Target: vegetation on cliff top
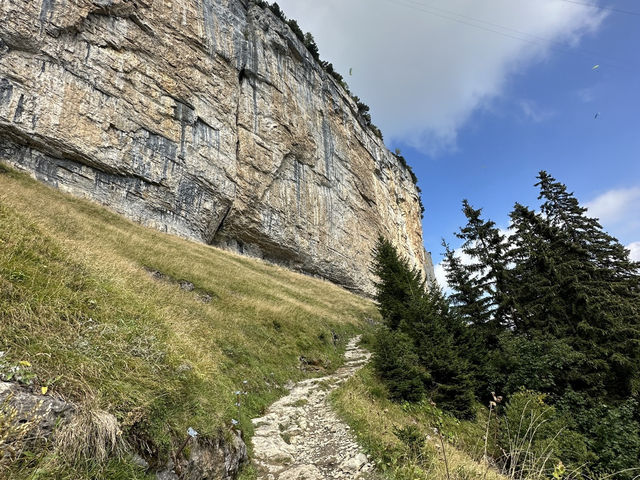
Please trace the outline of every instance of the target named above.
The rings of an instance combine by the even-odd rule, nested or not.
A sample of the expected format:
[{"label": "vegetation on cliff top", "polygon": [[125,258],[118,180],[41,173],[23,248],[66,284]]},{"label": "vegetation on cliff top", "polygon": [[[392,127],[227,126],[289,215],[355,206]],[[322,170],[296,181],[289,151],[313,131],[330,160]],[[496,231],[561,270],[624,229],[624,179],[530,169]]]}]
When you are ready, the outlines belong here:
[{"label": "vegetation on cliff top", "polygon": [[[378,316],[372,303],[331,284],[257,261],[144,228],[87,201],[75,199],[0,165],[0,352],[0,378],[17,377],[34,389],[75,402],[83,408],[105,410],[116,415],[127,443],[153,465],[161,466],[185,438],[188,426],[205,436],[214,437],[231,428],[231,419],[237,419],[246,439],[252,434],[251,420],[285,392],[284,383],[310,375],[299,367],[301,355],[331,370],[340,363],[345,340],[364,328],[363,318]],[[61,456],[50,447],[39,451],[25,451],[8,463],[0,454],[0,478],[40,478],[75,479],[148,478],[128,457],[100,463]],[[235,407],[237,390],[246,391],[240,408]]]}]

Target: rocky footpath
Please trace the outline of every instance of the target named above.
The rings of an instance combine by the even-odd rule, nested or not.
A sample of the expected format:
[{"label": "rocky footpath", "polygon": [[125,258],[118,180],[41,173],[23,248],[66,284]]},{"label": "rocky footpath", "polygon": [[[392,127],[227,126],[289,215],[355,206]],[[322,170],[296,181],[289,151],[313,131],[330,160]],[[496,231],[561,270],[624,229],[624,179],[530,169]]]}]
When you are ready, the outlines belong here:
[{"label": "rocky footpath", "polygon": [[3,0],[0,4],[0,160],[30,172],[37,178],[74,195],[88,197],[148,226],[265,259],[324,278],[356,290],[371,292],[370,254],[378,235],[386,235],[419,270],[431,273],[430,259],[423,247],[419,195],[409,173],[366,126],[349,94],[316,62],[288,26],[268,11],[246,0],[32,0]]},{"label": "rocky footpath", "polygon": [[369,360],[370,354],[357,346],[358,336],[348,344],[345,356],[345,365],[332,375],[301,381],[292,388],[289,394],[272,405],[265,416],[253,420],[255,431],[252,441],[254,448],[254,458],[259,474],[257,478],[267,480],[299,480],[368,479],[374,478],[373,466],[357,443],[348,426],[339,419],[328,403],[328,394],[350,377]]}]

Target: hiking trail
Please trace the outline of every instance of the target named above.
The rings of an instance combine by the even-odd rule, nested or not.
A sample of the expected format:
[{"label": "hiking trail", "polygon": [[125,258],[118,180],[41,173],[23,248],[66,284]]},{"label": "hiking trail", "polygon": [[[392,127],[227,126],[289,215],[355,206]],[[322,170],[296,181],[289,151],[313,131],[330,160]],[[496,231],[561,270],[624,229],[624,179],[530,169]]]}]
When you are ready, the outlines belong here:
[{"label": "hiking trail", "polygon": [[360,335],[350,340],[346,348],[344,365],[331,375],[301,381],[294,385],[288,395],[275,402],[268,410],[265,416],[253,420],[255,431],[252,441],[254,448],[254,461],[257,467],[259,480],[322,480],[347,479],[374,480],[374,466],[363,452],[349,426],[340,420],[329,404],[328,397],[331,392],[352,376],[369,361],[371,353],[357,346]]}]

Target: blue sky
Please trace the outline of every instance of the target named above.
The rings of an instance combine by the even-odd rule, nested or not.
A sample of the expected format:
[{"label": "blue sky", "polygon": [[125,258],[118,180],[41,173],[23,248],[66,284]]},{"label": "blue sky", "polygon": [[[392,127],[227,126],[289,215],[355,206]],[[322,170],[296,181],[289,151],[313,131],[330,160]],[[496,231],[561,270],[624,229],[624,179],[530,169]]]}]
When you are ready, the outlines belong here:
[{"label": "blue sky", "polygon": [[[484,208],[487,215],[506,227],[508,212],[515,201],[537,206],[537,192],[533,186],[537,172],[543,168],[568,185],[585,204],[613,191],[632,191],[640,187],[640,39],[640,18],[621,14],[610,14],[596,34],[583,40],[577,48],[553,52],[546,60],[529,65],[512,76],[500,98],[477,110],[459,131],[455,150],[428,156],[399,141],[392,143],[405,151],[421,182],[424,202],[428,210],[424,223],[425,242],[437,255],[439,241],[443,236],[455,244],[452,234],[465,220],[459,210],[461,198],[468,198],[475,206]],[[609,230],[625,244],[640,240],[640,194],[631,193],[629,200],[618,209],[599,209]],[[583,55],[585,51],[601,51],[601,55]],[[596,63],[602,65],[596,70],[591,70]]]},{"label": "blue sky", "polygon": [[[604,225],[640,258],[640,2],[633,0],[483,0],[324,0],[281,0],[283,10],[316,36],[321,56],[333,63],[344,74],[353,68],[354,76],[345,75],[354,92],[371,106],[374,122],[381,126],[388,147],[401,149],[419,178],[426,213],[423,224],[426,249],[432,251],[435,264],[440,261],[442,237],[457,246],[453,233],[464,221],[459,205],[464,197],[503,227],[507,225],[508,214],[515,201],[536,207],[535,175],[542,168],[566,184]],[[639,14],[620,13],[613,8]]]}]

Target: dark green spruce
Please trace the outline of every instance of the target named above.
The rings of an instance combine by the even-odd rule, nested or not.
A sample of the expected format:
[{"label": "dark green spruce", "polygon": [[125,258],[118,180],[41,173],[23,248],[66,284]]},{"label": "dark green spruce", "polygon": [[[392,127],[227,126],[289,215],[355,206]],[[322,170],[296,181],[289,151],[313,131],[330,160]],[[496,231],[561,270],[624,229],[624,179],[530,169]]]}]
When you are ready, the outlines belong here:
[{"label": "dark green spruce", "polygon": [[[373,364],[395,400],[417,401],[427,396],[444,409],[461,418],[470,416],[478,401],[486,406],[492,392],[504,396],[506,404],[521,391],[538,392],[553,409],[549,425],[562,426],[560,433],[552,428],[541,428],[541,441],[555,444],[552,458],[576,469],[585,479],[610,475],[627,480],[640,475],[640,431],[640,263],[631,261],[628,251],[595,220],[564,185],[542,170],[537,177],[540,204],[537,211],[517,202],[510,214],[510,229],[505,233],[466,200],[461,205],[467,222],[455,235],[463,244],[456,252],[445,241],[445,268],[449,289],[447,297],[435,286],[427,287],[419,273],[400,257],[390,242],[381,238],[374,253],[373,271],[379,278],[376,297],[385,325],[379,332]],[[508,455],[495,461],[509,465]]]}]

